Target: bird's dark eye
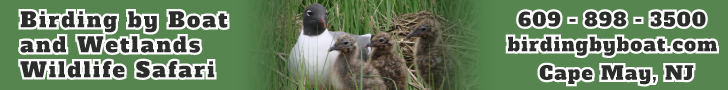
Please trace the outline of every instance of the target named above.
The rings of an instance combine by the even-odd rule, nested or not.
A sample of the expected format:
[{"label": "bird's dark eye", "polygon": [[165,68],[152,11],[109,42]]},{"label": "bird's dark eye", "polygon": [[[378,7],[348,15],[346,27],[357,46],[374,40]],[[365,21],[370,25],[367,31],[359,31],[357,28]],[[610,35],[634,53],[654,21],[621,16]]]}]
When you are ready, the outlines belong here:
[{"label": "bird's dark eye", "polygon": [[312,11],[308,10],[306,14],[308,15],[306,16],[311,16],[312,13],[313,15]]},{"label": "bird's dark eye", "polygon": [[423,25],[423,26],[420,27],[420,30],[425,31],[426,30],[428,26]]},{"label": "bird's dark eye", "polygon": [[349,42],[343,42],[344,45],[348,45]]},{"label": "bird's dark eye", "polygon": [[377,41],[381,42],[384,42],[384,39],[380,39]]}]

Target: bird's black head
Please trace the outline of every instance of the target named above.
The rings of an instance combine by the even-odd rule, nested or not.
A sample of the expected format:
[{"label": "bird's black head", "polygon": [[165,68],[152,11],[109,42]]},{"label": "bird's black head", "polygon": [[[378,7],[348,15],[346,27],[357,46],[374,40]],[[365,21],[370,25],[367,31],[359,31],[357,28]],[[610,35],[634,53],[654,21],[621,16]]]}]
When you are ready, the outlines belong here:
[{"label": "bird's black head", "polygon": [[319,35],[325,31],[326,29],[326,23],[327,19],[326,18],[328,13],[325,7],[320,4],[316,3],[309,5],[304,11],[302,17],[303,15],[303,23],[304,35],[314,36]]}]

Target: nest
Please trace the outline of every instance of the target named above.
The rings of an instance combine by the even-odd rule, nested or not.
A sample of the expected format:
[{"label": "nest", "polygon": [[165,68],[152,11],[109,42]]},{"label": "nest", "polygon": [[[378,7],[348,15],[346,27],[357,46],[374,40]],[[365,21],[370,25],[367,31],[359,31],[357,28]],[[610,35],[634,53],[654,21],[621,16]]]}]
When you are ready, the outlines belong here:
[{"label": "nest", "polygon": [[[418,13],[408,13],[392,19],[394,24],[390,25],[388,30],[383,30],[393,35],[394,38],[398,38],[399,46],[403,56],[407,63],[407,66],[412,66],[414,63],[414,44],[417,40],[414,38],[406,38],[406,36],[421,24],[428,23],[432,23],[431,27],[434,29],[438,29],[442,30],[443,25],[449,26],[451,24],[442,24],[442,22],[447,22],[446,19],[442,18],[427,11],[422,11]],[[442,42],[438,42],[438,44],[443,44]]]}]

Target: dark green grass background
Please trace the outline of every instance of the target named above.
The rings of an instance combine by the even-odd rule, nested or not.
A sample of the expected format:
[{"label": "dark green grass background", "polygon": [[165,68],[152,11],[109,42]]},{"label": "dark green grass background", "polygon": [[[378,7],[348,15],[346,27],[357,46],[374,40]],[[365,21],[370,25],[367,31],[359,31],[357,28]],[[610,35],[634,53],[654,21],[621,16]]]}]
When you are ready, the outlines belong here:
[{"label": "dark green grass background", "polygon": [[[258,19],[255,9],[259,8],[260,2],[244,0],[176,0],[172,1],[154,0],[128,0],[120,1],[74,0],[37,1],[23,0],[2,1],[0,10],[5,13],[1,14],[0,40],[7,43],[2,43],[0,63],[0,68],[4,73],[0,74],[0,88],[11,90],[16,89],[163,89],[167,90],[178,89],[217,89],[221,90],[258,89],[263,87],[261,72],[263,67],[254,52],[253,47],[261,37],[255,37],[259,30],[254,26],[260,26],[261,22],[272,22]],[[663,0],[659,1],[635,0],[609,0],[595,1],[573,0],[532,0],[524,1],[502,0],[479,0],[473,9],[477,12],[477,30],[481,36],[477,39],[481,52],[476,55],[482,58],[476,72],[481,73],[477,84],[481,89],[504,90],[559,89],[579,90],[584,89],[718,89],[728,80],[723,78],[726,74],[724,65],[726,56],[718,54],[620,54],[612,58],[604,58],[597,54],[590,55],[586,58],[575,58],[573,54],[505,54],[505,34],[528,34],[533,38],[540,38],[544,34],[560,34],[565,38],[586,38],[587,34],[598,34],[600,38],[613,38],[613,34],[623,34],[628,38],[654,38],[658,36],[664,36],[670,40],[677,38],[714,38],[720,41],[726,37],[723,19],[728,21],[726,17],[724,1],[712,0]],[[67,9],[86,9],[86,13],[119,13],[118,32],[112,35],[107,35],[107,38],[139,34],[141,38],[175,38],[177,34],[189,34],[189,38],[199,38],[203,40],[203,52],[199,55],[194,56],[158,55],[78,55],[77,47],[73,38],[77,34],[101,34],[100,30],[51,30],[47,31],[31,30],[17,30],[18,16],[18,9],[48,9],[48,13],[62,13]],[[581,24],[571,25],[564,24],[558,29],[520,29],[515,24],[516,13],[522,9],[559,9],[564,16],[579,16],[587,9],[624,9],[629,13],[629,17],[636,16],[647,16],[647,11],[654,9],[686,9],[691,10],[702,9],[707,12],[709,19],[707,26],[703,29],[649,29],[646,24],[639,25],[631,24],[626,29],[585,29]],[[553,63],[558,67],[591,67],[598,70],[598,63],[626,63],[626,67],[653,67],[653,73],[662,77],[662,63],[696,63],[695,79],[690,83],[672,82],[662,82],[661,77],[656,85],[647,87],[637,87],[637,83],[607,82],[600,82],[596,80],[590,83],[579,82],[577,87],[566,87],[564,83],[545,83],[538,80],[536,70],[539,64],[545,62]],[[95,80],[21,80],[17,59],[84,59],[108,59],[114,59],[116,63],[124,63],[127,67],[127,79],[122,81],[114,80],[101,81]],[[141,58],[151,59],[153,63],[165,63],[170,59],[175,58],[180,59],[181,63],[202,63],[207,59],[216,59],[218,80],[201,81],[197,80],[151,80],[140,81],[133,78],[134,71],[133,62]],[[217,30],[210,31],[198,30],[166,30],[165,26],[166,18],[165,9],[183,9],[188,13],[215,13],[219,11],[227,11],[230,15],[231,28],[225,31]],[[56,34],[68,34],[68,45],[69,55],[46,55],[42,56],[32,55],[24,56],[17,53],[18,39],[25,38],[46,38],[53,39]],[[154,35],[144,35],[141,30],[125,30],[125,9],[137,9],[137,13],[160,13],[160,31]]]},{"label": "dark green grass background", "polygon": [[[598,90],[621,89],[667,90],[696,89],[718,89],[725,85],[725,72],[726,55],[716,54],[619,54],[612,58],[604,58],[599,54],[592,54],[585,58],[577,58],[572,54],[505,54],[506,39],[504,34],[529,34],[529,38],[543,38],[543,34],[561,34],[563,38],[587,38],[587,34],[598,34],[599,38],[614,38],[614,34],[623,34],[628,38],[654,38],[658,36],[664,36],[670,40],[677,38],[714,38],[720,41],[726,39],[725,17],[728,13],[725,12],[725,2],[717,0],[592,0],[532,0],[518,1],[496,0],[482,0],[475,7],[479,12],[478,28],[482,36],[479,40],[479,45],[483,45],[483,59],[478,70],[481,75],[482,89],[507,90],[557,89],[562,90],[576,90],[593,89]],[[630,21],[632,16],[648,16],[647,12],[652,9],[686,9],[690,10],[701,9],[707,11],[709,21],[706,28],[700,29],[649,29],[647,22],[641,25],[631,24],[624,29],[585,29],[580,23],[572,25],[563,24],[559,29],[530,29],[524,30],[517,27],[515,18],[518,11],[524,9],[545,9],[557,9],[561,11],[564,17],[569,16],[579,16],[579,21],[583,12],[588,9],[607,9],[611,10],[624,9],[629,13]],[[630,83],[622,82],[599,82],[599,80],[589,83],[579,82],[577,87],[566,87],[564,83],[545,83],[540,81],[537,76],[538,65],[546,62],[552,63],[559,67],[590,67],[597,69],[600,63],[626,63],[626,67],[653,67],[653,73],[660,76],[657,85],[645,87],[640,87],[634,82]],[[678,82],[662,82],[662,63],[696,63],[696,68],[694,80],[688,83]],[[595,70],[597,75],[600,70]]]},{"label": "dark green grass background", "polygon": [[[253,56],[251,50],[257,30],[251,28],[256,21],[254,14],[255,2],[244,0],[123,0],[117,1],[95,0],[45,0],[41,1],[27,0],[6,0],[0,6],[3,13],[0,14],[2,18],[0,30],[1,30],[0,40],[4,42],[1,49],[0,70],[4,73],[0,74],[0,89],[7,90],[28,89],[32,90],[55,89],[110,89],[133,90],[139,89],[143,90],[150,89],[175,90],[207,90],[211,89],[216,90],[258,89],[260,77],[256,72],[260,72],[260,65]],[[48,9],[48,13],[64,13],[66,9],[86,9],[86,13],[119,13],[118,31],[114,34],[105,36],[109,38],[116,38],[133,34],[140,34],[140,38],[166,38],[175,39],[177,34],[189,34],[188,38],[198,38],[202,40],[202,53],[198,55],[108,55],[79,55],[74,39],[76,34],[101,34],[101,30],[17,30],[19,18],[17,9]],[[17,59],[64,59],[68,62],[72,59],[108,59],[114,59],[116,63],[126,64],[128,77],[124,80],[50,80],[21,80],[20,71]],[[134,79],[134,61],[141,58],[149,59],[154,63],[162,63],[166,64],[168,60],[175,58],[179,59],[181,63],[203,63],[208,59],[216,59],[217,80],[151,80],[142,81]],[[227,11],[230,15],[230,30],[219,30],[166,30],[166,9],[184,9],[187,14],[194,13],[217,13],[217,11]],[[20,55],[17,51],[19,38],[55,38],[56,34],[68,34],[67,40],[69,55],[46,55],[42,56],[34,55]],[[137,13],[159,13],[159,31],[153,35],[146,35],[140,30],[125,30],[126,14],[124,9],[137,9]]]}]

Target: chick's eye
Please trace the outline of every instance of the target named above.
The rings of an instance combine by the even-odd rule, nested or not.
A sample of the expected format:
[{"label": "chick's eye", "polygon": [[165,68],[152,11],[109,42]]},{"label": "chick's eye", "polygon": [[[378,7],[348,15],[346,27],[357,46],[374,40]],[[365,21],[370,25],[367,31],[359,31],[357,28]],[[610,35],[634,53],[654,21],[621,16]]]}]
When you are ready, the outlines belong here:
[{"label": "chick's eye", "polygon": [[348,45],[349,42],[343,42],[344,45]]},{"label": "chick's eye", "polygon": [[380,39],[377,41],[381,42],[384,42],[384,39]]}]

